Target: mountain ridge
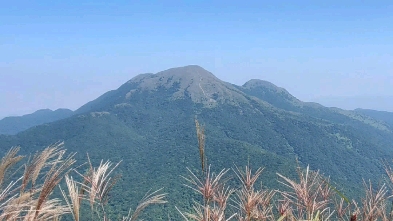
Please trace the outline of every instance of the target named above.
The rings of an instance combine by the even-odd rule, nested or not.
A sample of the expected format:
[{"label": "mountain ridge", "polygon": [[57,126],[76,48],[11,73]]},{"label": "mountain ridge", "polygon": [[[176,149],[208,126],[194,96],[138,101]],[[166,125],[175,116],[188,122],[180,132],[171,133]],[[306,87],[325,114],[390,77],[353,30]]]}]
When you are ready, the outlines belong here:
[{"label": "mountain ridge", "polygon": [[384,111],[393,112],[392,100],[393,102],[393,95],[355,95],[353,96],[330,96],[314,97],[313,101],[320,103],[328,107],[338,107],[342,109],[349,110],[353,110],[358,108],[365,109],[371,109],[379,111]]},{"label": "mountain ridge", "polygon": [[383,122],[387,123],[390,127],[391,128],[393,129],[393,112],[385,111],[380,111],[368,109],[364,109],[358,108],[353,111],[361,114],[368,116],[377,120]]},{"label": "mountain ridge", "polygon": [[34,112],[33,113],[20,116],[14,116],[6,117],[0,120],[0,134],[13,135],[32,127],[62,119],[72,116],[73,112],[72,110],[64,108],[60,108],[55,110],[47,109],[41,109]]}]

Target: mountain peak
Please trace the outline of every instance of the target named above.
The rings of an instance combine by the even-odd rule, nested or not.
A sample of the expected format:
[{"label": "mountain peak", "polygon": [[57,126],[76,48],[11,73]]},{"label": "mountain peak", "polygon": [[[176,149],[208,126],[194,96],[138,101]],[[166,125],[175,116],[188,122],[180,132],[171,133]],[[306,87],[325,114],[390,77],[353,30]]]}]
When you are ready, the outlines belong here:
[{"label": "mountain peak", "polygon": [[231,85],[222,81],[213,75],[212,73],[197,65],[188,65],[188,66],[173,68],[153,74],[147,74],[139,75],[130,80],[128,83],[136,85],[137,88],[130,91],[126,96],[128,98],[137,91],[155,91],[161,88],[169,89],[175,87],[176,91],[172,94],[174,99],[189,97],[196,103],[202,103],[209,106],[213,106],[218,102],[231,101],[233,102],[241,97],[241,92],[237,93],[233,93],[234,89],[236,91],[238,90]]},{"label": "mountain peak", "polygon": [[172,78],[186,80],[190,81],[191,80],[204,78],[207,79],[211,79],[220,80],[213,75],[213,74],[201,67],[197,65],[188,65],[188,66],[172,68],[164,71],[159,72],[155,74],[148,73],[146,74],[141,74],[135,77],[128,82],[131,83],[139,83],[148,79],[160,78],[161,81],[166,78]]},{"label": "mountain peak", "polygon": [[279,87],[272,83],[267,81],[256,79],[252,79],[248,81],[242,86],[245,89],[249,90],[259,88],[263,88],[271,91],[275,93],[284,95],[289,98],[289,97],[292,99],[297,99],[291,95],[286,89]]},{"label": "mountain peak", "polygon": [[270,82],[262,80],[256,79],[252,79],[247,82],[241,87],[243,91],[250,95],[254,96],[271,104],[279,108],[286,110],[293,110],[293,108],[297,108],[303,106],[303,102],[302,102],[292,95],[285,89],[277,86]]},{"label": "mountain peak", "polygon": [[248,81],[242,86],[247,89],[251,89],[257,87],[263,87],[271,90],[280,91],[285,91],[285,89],[279,87],[270,82],[258,79],[252,79]]}]

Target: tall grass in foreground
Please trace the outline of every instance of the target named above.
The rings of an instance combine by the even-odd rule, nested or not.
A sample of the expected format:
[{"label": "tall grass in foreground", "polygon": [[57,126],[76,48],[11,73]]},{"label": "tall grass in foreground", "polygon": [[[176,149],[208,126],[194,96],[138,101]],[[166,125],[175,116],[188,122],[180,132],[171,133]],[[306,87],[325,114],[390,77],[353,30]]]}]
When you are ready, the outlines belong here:
[{"label": "tall grass in foreground", "polygon": [[[81,220],[81,208],[84,201],[90,205],[90,220],[109,220],[105,207],[108,201],[108,194],[117,181],[117,177],[113,177],[112,173],[119,163],[114,164],[109,161],[103,162],[102,160],[98,167],[94,167],[88,158],[88,171],[83,174],[79,172],[75,166],[74,154],[65,155],[66,151],[63,148],[63,143],[56,143],[46,148],[42,151],[32,156],[28,157],[27,161],[15,172],[10,171],[11,167],[15,165],[25,157],[17,155],[19,148],[11,148],[8,152],[2,159],[0,163],[0,220],[14,221],[15,220],[28,221],[59,220],[66,216],[70,216],[73,220],[77,221]],[[160,190],[146,194],[134,211],[130,210],[127,216],[122,217],[122,221],[132,221],[136,220],[144,208],[152,204],[157,204],[166,203],[165,199],[165,194],[159,193]],[[53,193],[56,188],[60,187],[60,182],[65,179],[66,189],[60,188],[63,198],[54,198]],[[71,172],[75,173],[79,178],[75,179],[71,176]],[[22,172],[23,175],[15,178],[17,172]],[[84,214],[84,220],[86,220],[86,214]]]},{"label": "tall grass in foreground", "polygon": [[[278,181],[282,189],[267,189],[259,180],[263,172],[263,168],[258,168],[254,171],[249,164],[243,168],[235,166],[230,169],[223,169],[217,173],[212,172],[211,166],[207,166],[207,158],[205,154],[205,136],[203,127],[195,120],[200,155],[201,169],[200,174],[188,168],[189,176],[183,176],[186,186],[200,195],[198,199],[194,199],[194,206],[190,211],[183,211],[175,206],[182,219],[189,221],[299,221],[303,220],[316,221],[334,220],[345,221],[393,221],[393,215],[390,203],[392,195],[388,194],[388,188],[385,184],[376,189],[370,182],[364,181],[365,194],[361,202],[350,201],[330,184],[329,178],[325,177],[317,171],[312,171],[309,167],[303,168],[297,167],[298,179],[294,180],[277,173]],[[1,160],[0,165],[0,221],[31,221],[58,220],[68,217],[75,221],[86,220],[109,220],[110,215],[106,210],[109,193],[118,180],[118,176],[112,174],[121,162],[115,163],[108,161],[101,161],[99,165],[94,167],[88,156],[85,164],[77,166],[73,153],[67,155],[62,143],[56,143],[33,155],[28,157],[21,167],[11,170],[15,166],[19,165],[24,157],[18,155],[19,147],[11,148]],[[165,196],[160,190],[147,193],[134,210],[130,209],[121,221],[136,221],[143,210],[150,205],[166,203]],[[393,169],[385,162],[386,173],[393,185]],[[227,181],[233,177],[239,181],[237,186],[230,186]],[[56,188],[60,189],[61,194],[59,198],[54,197],[53,193]],[[81,208],[89,208],[90,214],[81,214],[87,212]],[[80,172],[82,167],[87,167],[84,173]]]}]

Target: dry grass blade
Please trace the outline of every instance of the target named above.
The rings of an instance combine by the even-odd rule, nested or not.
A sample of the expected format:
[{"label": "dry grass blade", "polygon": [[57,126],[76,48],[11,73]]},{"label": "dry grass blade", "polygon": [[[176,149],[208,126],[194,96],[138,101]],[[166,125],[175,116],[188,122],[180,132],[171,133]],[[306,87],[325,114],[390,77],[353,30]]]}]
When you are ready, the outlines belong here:
[{"label": "dry grass blade", "polygon": [[290,205],[291,203],[291,201],[287,199],[283,199],[285,200],[279,200],[278,203],[277,209],[280,216],[280,217],[284,217],[286,218],[290,216],[292,216],[292,209]]},{"label": "dry grass blade", "polygon": [[[67,175],[65,176],[68,192],[69,194],[67,195],[62,189],[61,191],[64,198],[73,216],[75,221],[79,221],[80,219],[80,208],[81,204],[80,203],[81,201],[81,197],[78,185],[78,183],[73,180],[73,178]],[[70,199],[68,199],[68,197],[69,196]]]},{"label": "dry grass blade", "polygon": [[257,207],[259,202],[262,195],[257,191],[258,192],[252,191],[248,191],[248,190],[244,188],[236,192],[237,198],[238,196],[238,201],[235,201],[237,204],[241,212],[238,217],[241,218],[245,220],[248,220],[255,219],[257,215]]},{"label": "dry grass blade", "polygon": [[33,207],[31,207],[31,209],[27,211],[27,214],[25,214],[21,217],[20,218],[25,221],[48,220],[57,220],[62,216],[65,214],[70,213],[68,206],[66,206],[62,205],[62,201],[58,199],[49,199],[51,200],[46,200],[42,205],[41,203],[41,208],[38,210]]},{"label": "dry grass blade", "polygon": [[331,199],[331,198],[333,194],[332,188],[330,184],[330,178],[322,179],[322,177],[321,176],[317,177],[321,180],[317,181],[321,184],[318,187],[318,191],[323,200],[327,200]]},{"label": "dry grass blade", "polygon": [[23,159],[23,156],[16,156],[20,149],[20,147],[12,147],[2,159],[0,163],[0,190],[4,181],[4,177],[8,169],[12,166],[18,162],[22,159]]},{"label": "dry grass blade", "polygon": [[193,206],[193,213],[184,213],[180,211],[177,207],[175,207],[179,213],[180,213],[184,220],[189,221],[189,220],[200,221],[229,221],[234,218],[237,214],[236,213],[232,215],[228,218],[225,217],[225,211],[218,207],[214,206],[212,207],[208,205],[204,206],[200,205],[201,204],[197,204]]},{"label": "dry grass blade", "polygon": [[228,221],[235,217],[238,214],[236,213],[232,214],[229,218],[226,218],[225,209],[226,208],[222,208],[219,206],[212,205],[214,206],[210,208],[210,213],[209,220],[214,221]]},{"label": "dry grass blade", "polygon": [[26,210],[31,208],[35,205],[37,201],[34,197],[35,195],[41,191],[41,190],[42,189],[38,188],[33,190],[19,194],[19,196],[15,195],[13,196],[7,201],[2,210],[2,215],[0,216],[0,220],[4,219],[7,220],[12,220],[19,216],[22,212],[26,212]]},{"label": "dry grass blade", "polygon": [[335,205],[336,209],[337,219],[341,221],[348,221],[346,220],[356,221],[360,212],[360,210],[356,201],[349,202],[343,198],[341,196],[339,200],[340,201],[335,200]]},{"label": "dry grass blade", "polygon": [[[284,191],[279,192],[292,203],[296,206],[296,210],[298,218],[303,218],[304,216],[308,219],[312,219],[316,212],[319,211],[327,211],[329,211],[325,209],[329,206],[330,199],[325,199],[325,194],[330,191],[324,189],[329,187],[323,186],[326,184],[319,173],[320,172],[313,172],[309,170],[309,166],[308,165],[304,173],[298,169],[299,183],[296,182],[280,174],[276,174],[286,182],[278,181],[282,184],[292,190],[292,192]],[[325,191],[324,193],[321,193],[321,189]]]},{"label": "dry grass blade", "polygon": [[86,191],[89,196],[88,196],[91,207],[93,207],[97,199],[100,203],[102,205],[106,203],[109,191],[113,187],[117,180],[110,177],[115,168],[117,168],[121,161],[114,165],[109,161],[105,162],[101,161],[99,166],[96,168],[93,167],[89,157],[88,156],[89,170],[86,175],[78,174],[83,177],[84,181],[82,185],[81,193]]},{"label": "dry grass blade", "polygon": [[272,205],[272,201],[274,196],[276,193],[276,191],[274,190],[263,190],[262,193],[263,191],[263,196],[260,200],[260,202],[259,202],[262,206],[267,207],[271,205]]},{"label": "dry grass blade", "polygon": [[[57,156],[64,154],[64,152],[62,148],[64,144],[63,142],[59,142],[52,145],[51,145],[43,150],[40,154],[36,155],[35,156],[33,160],[34,166],[35,167],[33,173],[31,177],[31,180],[33,184],[34,185],[38,177],[40,172],[44,166],[58,163],[56,157]],[[48,160],[54,158],[55,158],[53,162],[49,162]]]},{"label": "dry grass blade", "polygon": [[48,199],[49,195],[53,192],[54,189],[59,183],[63,177],[67,172],[68,171],[70,166],[71,166],[76,162],[73,158],[75,154],[70,154],[67,158],[63,159],[63,156],[65,152],[64,150],[59,150],[57,155],[57,159],[56,159],[52,162],[52,166],[48,172],[46,173],[46,177],[42,186],[42,189],[39,195],[37,203],[35,207],[35,211],[36,211],[34,218],[37,218],[42,211],[42,208],[45,203]]},{"label": "dry grass blade", "polygon": [[[18,197],[15,195],[11,196],[12,194],[12,189],[15,185],[17,183],[21,180],[21,178],[15,181],[12,181],[8,184],[6,188],[3,189],[0,193],[0,220],[2,220],[7,217],[11,216],[14,212],[15,211],[14,209],[15,207],[13,201]],[[18,211],[18,210],[19,209],[15,210]]]},{"label": "dry grass blade", "polygon": [[0,196],[0,208],[1,210],[1,206],[7,202],[2,202],[5,200],[9,201],[11,199],[7,199],[8,197],[11,193],[12,188],[16,185],[15,184],[21,180],[21,178],[19,178],[19,179],[15,181],[11,181],[7,186],[7,187],[2,190],[1,189]]},{"label": "dry grass blade", "polygon": [[194,205],[193,207],[194,213],[184,213],[180,211],[177,207],[175,207],[177,210],[186,221],[190,221],[188,220],[191,219],[197,221],[206,221],[206,218],[205,220],[203,211],[205,210],[202,205],[198,204],[196,206]]},{"label": "dry grass blade", "polygon": [[246,188],[242,188],[242,189],[236,192],[237,198],[235,201],[240,211],[239,215],[238,215],[240,219],[245,220],[267,220],[273,218],[273,207],[271,201],[276,191],[261,190],[255,191],[254,189],[248,190]]},{"label": "dry grass blade", "polygon": [[217,203],[220,209],[225,210],[227,206],[227,201],[228,203],[229,198],[235,191],[235,190],[229,187],[225,187],[225,185],[221,185],[217,190],[216,193],[213,197],[213,201]]},{"label": "dry grass blade", "polygon": [[205,147],[205,135],[204,128],[200,126],[200,125],[197,119],[195,119],[196,128],[197,134],[198,143],[200,155],[201,166],[203,173],[205,170],[206,164]]},{"label": "dry grass blade", "polygon": [[221,208],[217,206],[213,205],[214,206],[211,206],[209,215],[209,220],[214,221],[224,221],[225,219],[225,210],[224,210]]},{"label": "dry grass blade", "polygon": [[386,217],[386,199],[387,189],[385,185],[382,185],[380,189],[376,192],[373,190],[372,185],[370,180],[368,186],[364,181],[364,183],[366,190],[366,195],[364,199],[362,200],[363,208],[362,214],[363,216],[363,220],[376,220],[380,218]]},{"label": "dry grass blade", "polygon": [[384,166],[386,174],[387,174],[390,181],[391,186],[393,183],[393,170],[389,164],[385,161],[383,161]]},{"label": "dry grass blade", "polygon": [[236,170],[234,170],[235,173],[239,179],[246,188],[248,190],[250,190],[257,180],[263,171],[263,168],[259,167],[255,173],[256,174],[252,174],[252,171],[250,167],[248,166],[245,167],[245,171],[243,171],[236,166]]},{"label": "dry grass blade", "polygon": [[193,207],[194,213],[183,213],[178,209],[176,208],[185,220],[216,221],[223,221],[232,219],[235,216],[233,215],[228,219],[226,219],[225,212],[227,206],[227,202],[230,196],[234,191],[233,189],[225,187],[226,180],[222,179],[225,174],[230,170],[228,169],[224,169],[220,171],[217,175],[210,172],[210,165],[207,170],[202,179],[198,178],[191,170],[187,168],[190,173],[189,178],[183,177],[187,182],[188,180],[189,185],[184,185],[202,195],[203,205],[196,203]]},{"label": "dry grass blade", "polygon": [[123,218],[123,221],[135,221],[139,216],[142,211],[148,206],[154,204],[163,204],[168,202],[164,200],[166,193],[160,193],[162,194],[157,193],[159,192],[163,189],[160,189],[151,193],[148,192],[142,199],[135,210],[131,216],[131,211],[130,209],[128,216]]},{"label": "dry grass blade", "polygon": [[102,199],[102,203],[106,205],[109,199],[109,193],[110,191],[121,177],[121,175],[117,175],[113,178],[108,178],[106,183],[105,185],[100,192],[101,193],[100,196]]},{"label": "dry grass blade", "polygon": [[336,211],[337,215],[340,220],[347,220],[347,218],[346,216],[350,208],[350,204],[346,204],[345,200],[342,198],[340,198],[339,202],[335,201]]},{"label": "dry grass blade", "polygon": [[263,171],[263,168],[258,168],[254,174],[253,174],[251,169],[249,165],[247,165],[244,171],[240,169],[236,166],[236,170],[234,170],[236,175],[242,183],[242,189],[236,192],[237,198],[236,203],[240,212],[238,215],[239,220],[267,220],[273,218],[273,208],[271,204],[271,201],[276,191],[258,190],[257,192],[254,188],[254,185],[259,177]]},{"label": "dry grass blade", "polygon": [[23,177],[23,179],[21,187],[21,192],[23,192],[29,182],[30,180],[33,188],[35,187],[36,183],[36,181],[41,171],[45,166],[49,166],[53,164],[55,162],[48,162],[49,160],[54,158],[56,161],[56,158],[59,154],[64,144],[63,142],[58,142],[45,148],[42,152],[38,153],[36,153],[31,161],[29,160],[25,165],[25,169]]},{"label": "dry grass blade", "polygon": [[210,173],[210,165],[205,176],[204,180],[198,178],[195,174],[191,172],[191,170],[187,168],[188,170],[191,174],[189,177],[190,178],[182,177],[194,186],[194,187],[188,185],[184,185],[194,190],[202,195],[204,199],[207,203],[211,201],[215,195],[216,192],[221,188],[224,183],[225,182],[221,182],[222,177],[229,171],[229,169],[225,169],[221,170],[216,176],[214,173]]}]

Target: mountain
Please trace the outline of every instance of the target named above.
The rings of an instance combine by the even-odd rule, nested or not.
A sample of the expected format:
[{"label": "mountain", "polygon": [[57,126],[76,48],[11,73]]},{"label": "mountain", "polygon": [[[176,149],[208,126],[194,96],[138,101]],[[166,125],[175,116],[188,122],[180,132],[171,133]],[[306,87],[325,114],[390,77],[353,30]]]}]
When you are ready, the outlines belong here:
[{"label": "mountain", "polygon": [[360,127],[357,129],[367,129],[363,127],[366,125],[382,130],[389,131],[390,129],[385,123],[381,123],[379,119],[375,119],[373,116],[361,114],[359,111],[346,111],[339,108],[332,108],[326,107],[317,103],[309,102],[303,102],[297,99],[284,89],[276,86],[269,82],[254,79],[247,82],[241,87],[237,86],[238,89],[241,90],[247,94],[254,96],[278,108],[295,113],[297,113],[317,119],[326,120],[338,124],[344,123],[355,127]]},{"label": "mountain", "polygon": [[0,120],[0,134],[13,135],[32,127],[46,123],[47,123],[70,117],[73,113],[73,111],[66,109],[58,109],[54,111],[47,109],[42,109],[30,114],[25,115],[21,116],[6,117]]},{"label": "mountain", "polygon": [[179,175],[187,175],[186,166],[197,173],[200,169],[199,154],[194,122],[195,118],[204,125],[206,133],[206,150],[207,160],[214,171],[235,166],[244,166],[248,163],[254,168],[261,166],[266,168],[262,178],[264,185],[278,187],[276,171],[289,177],[295,177],[296,159],[302,167],[309,164],[312,169],[319,169],[326,175],[331,177],[333,184],[349,197],[357,197],[362,187],[363,178],[379,182],[384,174],[380,159],[393,159],[393,132],[389,126],[382,122],[357,112],[325,107],[319,104],[303,102],[292,96],[289,92],[266,81],[252,80],[240,87],[220,80],[211,73],[201,67],[193,65],[171,69],[154,74],[143,74],[135,77],[119,87],[80,107],[71,117],[32,128],[12,136],[0,136],[0,144],[2,148],[20,145],[25,153],[33,152],[59,140],[64,140],[68,150],[78,152],[77,158],[83,163],[87,152],[92,162],[97,164],[102,159],[108,159],[112,161],[122,161],[118,170],[123,176],[111,195],[114,200],[110,206],[120,214],[126,214],[129,207],[149,190],[163,187],[168,194],[169,203],[148,214],[147,220],[154,220],[154,216],[167,217],[168,212],[173,216],[177,213],[174,206],[186,209],[192,206],[191,197],[194,193],[182,185],[184,181]]},{"label": "mountain", "polygon": [[393,129],[393,112],[381,111],[372,110],[368,109],[361,109],[360,108],[353,110],[356,112],[373,118],[380,121],[384,122],[387,124]]}]

